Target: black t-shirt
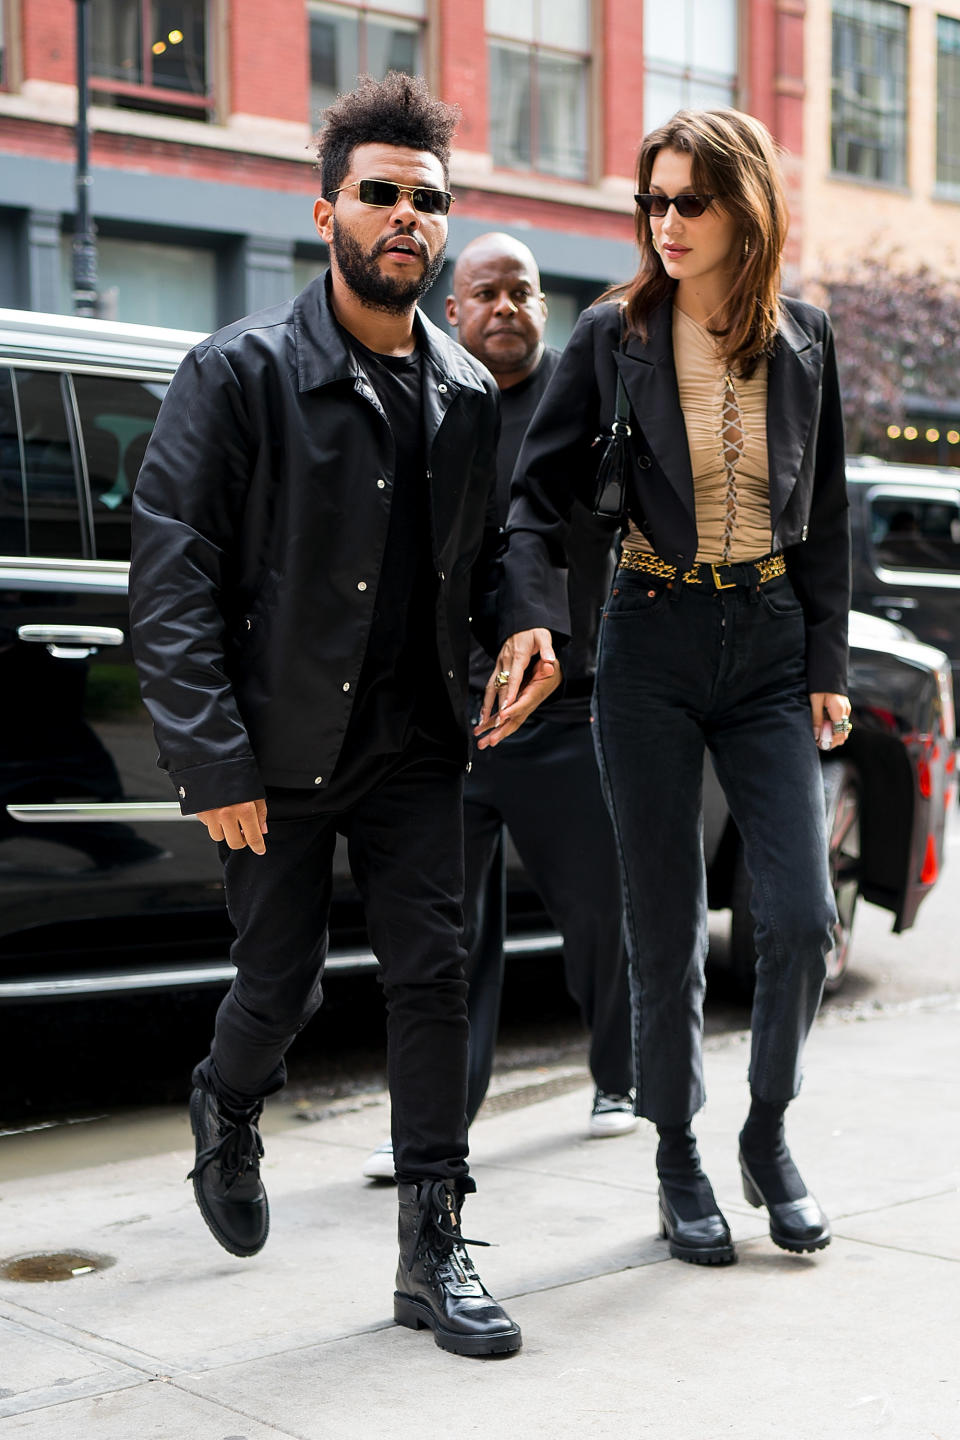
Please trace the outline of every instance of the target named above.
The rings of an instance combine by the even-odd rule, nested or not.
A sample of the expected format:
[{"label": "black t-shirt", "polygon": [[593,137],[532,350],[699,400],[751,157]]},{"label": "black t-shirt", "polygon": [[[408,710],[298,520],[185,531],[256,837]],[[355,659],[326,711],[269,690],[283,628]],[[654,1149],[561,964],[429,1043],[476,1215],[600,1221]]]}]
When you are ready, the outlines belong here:
[{"label": "black t-shirt", "polygon": [[[393,436],[395,462],[388,533],[379,577],[370,631],[346,734],[330,783],[310,808],[326,812],[347,810],[399,765],[420,757],[454,758],[463,744],[441,674],[436,639],[437,578],[432,555],[430,507],[422,410],[422,358],[419,352],[397,357],[374,353],[345,331],[344,338],[373,387]],[[369,424],[384,423],[371,412]]]},{"label": "black t-shirt", "polygon": [[[568,588],[572,634],[560,657],[564,679],[563,686],[535,715],[545,720],[551,713],[568,717],[573,713],[587,715],[595,670],[599,617],[612,577],[614,564],[613,535],[609,522],[599,520],[577,501],[568,539]],[[497,508],[500,525],[507,521],[511,479],[526,431],[559,361],[560,351],[547,347],[536,370],[519,383],[501,391],[501,430],[497,456]],[[483,691],[493,668],[491,659],[479,645],[474,645],[471,655],[470,687],[472,694],[471,712],[479,712],[479,692]]]}]

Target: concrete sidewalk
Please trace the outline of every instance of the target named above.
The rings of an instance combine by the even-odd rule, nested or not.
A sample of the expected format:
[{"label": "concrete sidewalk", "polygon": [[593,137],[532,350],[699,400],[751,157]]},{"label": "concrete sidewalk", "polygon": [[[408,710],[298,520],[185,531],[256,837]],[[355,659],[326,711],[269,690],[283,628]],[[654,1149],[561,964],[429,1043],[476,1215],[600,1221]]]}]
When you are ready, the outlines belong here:
[{"label": "concrete sidewalk", "polygon": [[343,1440],[357,1435],[419,1440],[428,1435],[696,1440],[834,1440],[958,1440],[960,1432],[960,1214],[957,1189],[960,1118],[960,1004],[947,999],[855,1021],[837,1014],[820,1021],[809,1044],[805,1090],[790,1116],[789,1138],[802,1169],[834,1222],[835,1243],[815,1258],[786,1255],[769,1243],[764,1216],[741,1198],[735,1141],[746,1107],[747,1036],[731,1034],[707,1042],[709,1102],[697,1125],[704,1161],[738,1243],[739,1265],[715,1270],[671,1261],[657,1235],[653,1129],[603,1142],[583,1138],[591,1091],[586,1084],[536,1104],[477,1120],[471,1158],[480,1189],[465,1210],[465,1230],[497,1244],[473,1254],[488,1285],[523,1327],[524,1349],[514,1358],[477,1362],[441,1353],[430,1336],[392,1325],[396,1192],[359,1179],[360,1163],[387,1127],[386,1101],[290,1127],[268,1138],[265,1172],[274,1227],[263,1254],[246,1262],[226,1255],[209,1236],[183,1180],[192,1158],[187,1122],[178,1151],[0,1185],[0,1262],[17,1255],[68,1250],[112,1258],[113,1264],[61,1283],[0,1282],[0,1435],[33,1440]]}]

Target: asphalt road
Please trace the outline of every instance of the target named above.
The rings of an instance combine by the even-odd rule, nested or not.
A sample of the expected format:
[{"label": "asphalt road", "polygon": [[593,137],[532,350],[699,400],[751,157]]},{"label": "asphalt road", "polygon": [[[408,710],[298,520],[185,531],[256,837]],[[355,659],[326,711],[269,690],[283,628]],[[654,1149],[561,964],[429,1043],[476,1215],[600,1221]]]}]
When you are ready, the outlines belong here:
[{"label": "asphalt road", "polygon": [[[64,1146],[73,1153],[72,1163],[85,1164],[94,1135],[97,1160],[162,1148],[181,1127],[192,1062],[206,1050],[218,995],[202,992],[183,996],[164,995],[16,1008],[3,1012],[4,1052],[0,1115],[2,1171],[7,1174],[64,1168]],[[915,928],[901,937],[891,934],[888,914],[862,903],[856,917],[852,965],[841,991],[825,1000],[820,1023],[847,1023],[878,1007],[908,1005],[932,996],[960,993],[960,885],[960,825],[953,824],[942,881],[922,907]],[[276,1123],[287,1123],[292,1112],[356,1103],[383,1092],[385,1065],[383,1007],[375,976],[331,977],[324,1008],[299,1038],[290,1055],[290,1084],[273,1106]],[[565,992],[558,955],[511,961],[505,997],[497,1071],[491,1095],[534,1081],[574,1082],[585,1073],[585,1041],[576,1011]],[[712,1037],[745,1030],[750,1014],[718,971],[709,985],[706,1024]],[[723,955],[726,916],[712,916],[712,949]]]}]

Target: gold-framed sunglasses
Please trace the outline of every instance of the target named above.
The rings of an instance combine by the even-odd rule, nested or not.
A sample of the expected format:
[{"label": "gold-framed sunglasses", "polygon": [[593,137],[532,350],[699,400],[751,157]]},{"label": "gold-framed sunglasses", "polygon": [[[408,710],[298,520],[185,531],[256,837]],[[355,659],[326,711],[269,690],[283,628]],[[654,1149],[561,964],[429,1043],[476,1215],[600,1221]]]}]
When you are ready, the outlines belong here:
[{"label": "gold-framed sunglasses", "polygon": [[685,219],[700,217],[716,197],[715,195],[686,193],[671,197],[657,193],[637,193],[634,197],[636,203],[648,217],[664,218],[670,206],[674,206],[678,215]]},{"label": "gold-framed sunglasses", "polygon": [[359,202],[378,208],[394,208],[403,194],[409,195],[414,209],[423,214],[446,216],[454,200],[452,194],[444,190],[420,186],[406,186],[392,181],[364,178],[347,183],[331,191],[332,196],[345,189],[356,187]]}]

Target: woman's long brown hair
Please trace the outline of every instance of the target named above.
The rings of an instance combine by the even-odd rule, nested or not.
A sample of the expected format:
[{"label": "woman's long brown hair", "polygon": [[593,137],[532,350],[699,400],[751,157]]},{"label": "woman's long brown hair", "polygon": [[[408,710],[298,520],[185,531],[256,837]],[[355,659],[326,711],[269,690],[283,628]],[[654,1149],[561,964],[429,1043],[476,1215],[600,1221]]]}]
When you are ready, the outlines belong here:
[{"label": "woman's long brown hair", "polygon": [[[681,111],[644,138],[637,157],[636,193],[648,193],[653,163],[663,149],[690,155],[694,192],[716,195],[715,203],[732,216],[743,241],[743,258],[722,312],[709,329],[720,339],[727,364],[737,375],[750,376],[761,356],[771,350],[781,312],[778,297],[781,257],[786,237],[788,213],[775,142],[766,127],[754,117],[733,109]],[[647,316],[677,288],[655,251],[649,217],[637,206],[635,227],[642,262],[631,282],[611,288],[601,299],[617,299],[624,304],[628,332],[647,338]]]}]

